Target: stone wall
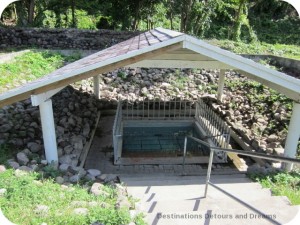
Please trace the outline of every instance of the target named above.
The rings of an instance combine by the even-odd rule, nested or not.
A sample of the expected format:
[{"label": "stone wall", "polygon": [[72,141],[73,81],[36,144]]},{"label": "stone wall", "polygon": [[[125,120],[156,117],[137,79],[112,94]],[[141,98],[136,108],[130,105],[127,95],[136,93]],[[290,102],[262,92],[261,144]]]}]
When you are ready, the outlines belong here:
[{"label": "stone wall", "polygon": [[300,77],[300,72],[299,74],[300,68],[300,60],[293,59],[287,58],[271,55],[248,55],[245,54],[241,55],[252,60],[256,62],[258,62],[261,60],[268,60],[270,64],[279,68],[282,68],[283,72],[284,72],[299,79]]},{"label": "stone wall", "polygon": [[70,49],[93,50],[98,50],[103,49],[117,43],[121,42],[130,38],[138,34],[138,32],[123,31],[103,30],[89,30],[67,29],[50,29],[28,28],[0,28],[0,48],[15,47],[32,47],[50,49]]}]

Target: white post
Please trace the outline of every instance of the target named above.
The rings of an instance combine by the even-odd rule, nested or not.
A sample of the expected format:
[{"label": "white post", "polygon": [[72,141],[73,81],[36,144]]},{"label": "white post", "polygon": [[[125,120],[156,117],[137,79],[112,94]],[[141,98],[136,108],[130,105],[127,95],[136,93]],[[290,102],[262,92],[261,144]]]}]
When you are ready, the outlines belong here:
[{"label": "white post", "polygon": [[219,76],[218,87],[217,100],[221,102],[222,100],[223,91],[225,79],[225,70],[220,70]]},{"label": "white post", "polygon": [[[288,129],[288,133],[285,145],[284,156],[288,157],[295,158],[297,150],[298,143],[300,135],[300,103],[294,102],[292,114],[290,121],[289,127]],[[289,171],[293,169],[293,165],[292,163],[289,163],[285,164],[285,168],[288,172]]]},{"label": "white post", "polygon": [[99,79],[99,75],[93,77],[94,85],[94,94],[98,100],[99,98],[100,100],[100,92]]},{"label": "white post", "polygon": [[41,120],[43,135],[44,145],[46,157],[46,160],[50,163],[54,161],[54,162],[58,162],[58,157],[56,139],[55,129],[53,113],[52,105],[52,101],[53,100],[49,99],[39,105],[40,114],[41,116]]}]

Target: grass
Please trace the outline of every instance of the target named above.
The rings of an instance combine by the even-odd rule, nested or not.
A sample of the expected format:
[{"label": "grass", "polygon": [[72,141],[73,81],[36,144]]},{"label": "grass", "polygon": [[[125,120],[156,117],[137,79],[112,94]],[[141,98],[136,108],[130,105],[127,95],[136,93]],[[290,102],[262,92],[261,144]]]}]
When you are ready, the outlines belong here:
[{"label": "grass", "polygon": [[80,56],[64,56],[60,54],[47,51],[30,51],[18,56],[11,62],[0,64],[0,93],[4,92],[15,87],[23,85],[28,82],[35,80],[43,76],[48,74],[61,67],[67,62],[76,61]]},{"label": "grass", "polygon": [[4,144],[0,144],[0,165],[5,165],[8,159],[13,158],[14,156],[14,154],[16,154],[18,150],[13,150],[13,149],[8,146],[10,145]]},{"label": "grass", "polygon": [[[111,225],[128,224],[131,220],[129,212],[127,208],[116,209],[115,207],[117,196],[117,190],[111,186],[105,186],[101,189],[109,195],[94,196],[88,193],[87,189],[77,185],[67,188],[63,188],[50,179],[41,179],[41,175],[37,173],[25,173],[20,175],[15,171],[10,169],[0,174],[0,189],[4,188],[7,190],[4,196],[0,196],[0,207],[6,217],[14,223],[21,225],[39,225],[43,223],[54,225],[66,224],[73,225],[77,225],[90,224],[97,221],[107,225]],[[88,215],[77,215],[73,213],[74,209],[83,207],[88,209]],[[49,210],[45,213],[38,213],[36,209],[38,205],[47,205]],[[141,215],[134,219],[137,224],[145,224]],[[88,206],[87,202],[92,202],[93,205]],[[81,201],[83,202],[74,204],[75,201]]]},{"label": "grass", "polygon": [[287,196],[290,201],[293,205],[299,205],[300,203],[300,171],[295,171],[291,172],[280,172],[268,174],[267,175],[261,174],[253,174],[249,175],[252,179],[259,182],[263,187],[272,189],[271,190],[273,195],[280,196]]},{"label": "grass", "polygon": [[208,43],[215,45],[227,50],[240,54],[255,54],[272,55],[295,59],[300,60],[300,46],[296,45],[274,44],[270,44],[261,42],[257,42],[252,44],[241,42],[236,42],[228,40],[218,40],[214,39],[212,40],[207,40]]}]

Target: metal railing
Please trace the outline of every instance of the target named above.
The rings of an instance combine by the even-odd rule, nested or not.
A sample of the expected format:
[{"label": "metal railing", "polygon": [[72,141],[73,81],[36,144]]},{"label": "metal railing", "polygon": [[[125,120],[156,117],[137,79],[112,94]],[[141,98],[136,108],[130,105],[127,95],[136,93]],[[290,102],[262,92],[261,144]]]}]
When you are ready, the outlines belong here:
[{"label": "metal railing", "polygon": [[122,135],[123,131],[122,126],[122,106],[121,102],[119,102],[115,119],[113,127],[113,141],[114,155],[114,159],[115,163],[121,156],[122,144]]},{"label": "metal railing", "polygon": [[200,144],[205,145],[210,151],[209,161],[207,173],[206,182],[205,187],[204,198],[207,196],[208,186],[210,183],[211,185],[210,180],[212,165],[215,150],[216,151],[220,151],[229,152],[241,155],[253,157],[270,160],[288,163],[293,163],[300,164],[300,160],[299,159],[284,157],[283,156],[267,155],[262,153],[252,152],[241,150],[224,148],[218,147],[214,147],[209,144],[206,142],[194,137],[190,136],[186,136],[185,139],[184,145],[183,166],[183,172],[184,170],[184,165],[186,154],[187,139],[189,138],[199,143]]},{"label": "metal railing", "polygon": [[196,113],[195,118],[199,123],[204,130],[207,136],[207,138],[211,139],[215,146],[219,146],[224,148],[228,148],[230,140],[230,128],[209,106],[202,101],[204,100],[199,99],[196,104]]},{"label": "metal railing", "polygon": [[143,100],[138,102],[124,101],[122,103],[123,114],[123,118],[129,120],[144,120],[142,119],[151,120],[173,119],[180,120],[189,119],[194,117],[195,113],[195,109],[194,102],[189,101],[176,98],[172,100],[168,101],[163,101],[160,99],[152,99],[144,98]]}]

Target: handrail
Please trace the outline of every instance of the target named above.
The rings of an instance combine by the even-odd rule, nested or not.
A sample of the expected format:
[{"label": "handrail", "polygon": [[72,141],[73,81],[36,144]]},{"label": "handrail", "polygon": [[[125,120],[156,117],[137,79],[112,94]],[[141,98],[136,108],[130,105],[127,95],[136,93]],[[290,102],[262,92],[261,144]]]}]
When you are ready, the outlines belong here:
[{"label": "handrail", "polygon": [[267,155],[263,153],[252,152],[248,151],[233,149],[222,148],[218,147],[214,147],[208,144],[208,143],[194,137],[190,136],[185,136],[192,139],[197,142],[205,145],[211,149],[211,150],[215,150],[220,151],[230,152],[242,155],[255,157],[264,159],[277,161],[291,163],[295,163],[300,164],[300,160],[298,159],[281,156],[271,155]]},{"label": "handrail", "polygon": [[283,162],[300,164],[300,160],[298,159],[280,156],[266,155],[267,154],[252,152],[234,149],[231,149],[216,147],[211,146],[210,144],[192,136],[186,136],[185,139],[184,149],[183,162],[183,171],[184,169],[184,164],[186,156],[187,138],[189,138],[195,141],[208,147],[210,151],[210,154],[208,167],[206,181],[205,189],[204,198],[207,196],[208,184],[210,184],[210,178],[214,153],[214,151],[220,151],[229,152],[242,155],[271,160]]}]

